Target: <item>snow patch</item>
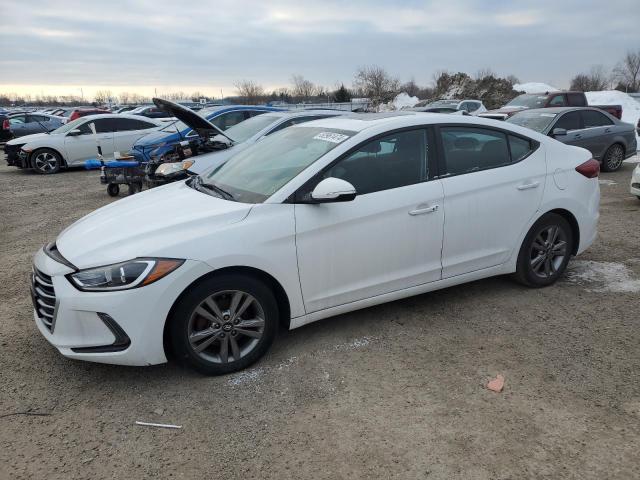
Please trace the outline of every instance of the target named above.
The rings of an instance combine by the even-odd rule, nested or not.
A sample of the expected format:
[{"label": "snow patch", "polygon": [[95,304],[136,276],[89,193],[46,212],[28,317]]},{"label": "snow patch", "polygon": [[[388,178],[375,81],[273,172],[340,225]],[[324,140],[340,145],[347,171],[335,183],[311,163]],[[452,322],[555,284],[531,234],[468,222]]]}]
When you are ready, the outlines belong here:
[{"label": "snow patch", "polygon": [[544,93],[546,92],[559,91],[559,89],[544,83],[534,82],[530,82],[528,83],[516,84],[512,86],[514,90],[519,92],[523,92],[527,94]]},{"label": "snow patch", "polygon": [[599,184],[601,185],[605,185],[610,186],[617,185],[617,182],[607,179],[599,179]]},{"label": "snow patch", "polygon": [[623,264],[614,262],[582,261],[578,260],[571,263],[567,271],[567,280],[573,283],[581,284],[583,283],[592,284],[593,287],[587,291],[596,292],[630,293],[640,292],[640,280],[633,278],[633,272]]},{"label": "snow patch", "polygon": [[[615,90],[608,91],[585,92],[589,105],[622,105],[622,121],[631,124],[635,127],[640,119],[640,103],[626,93]],[[638,148],[640,148],[640,138],[636,133],[636,137],[638,141]]]},{"label": "snow patch", "polygon": [[406,92],[402,92],[395,97],[393,101],[383,104],[379,105],[379,111],[384,112],[400,110],[404,108],[410,108],[415,106],[420,100],[415,96],[409,96]]}]

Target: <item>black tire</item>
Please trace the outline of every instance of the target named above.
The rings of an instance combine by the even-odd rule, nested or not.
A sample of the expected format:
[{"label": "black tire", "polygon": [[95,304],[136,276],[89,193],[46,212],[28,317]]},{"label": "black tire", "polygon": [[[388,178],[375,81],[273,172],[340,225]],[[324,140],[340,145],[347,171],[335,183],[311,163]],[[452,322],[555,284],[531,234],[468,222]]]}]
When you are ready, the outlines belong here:
[{"label": "black tire", "polygon": [[[568,221],[560,215],[553,213],[548,213],[542,217],[531,227],[524,240],[518,255],[515,279],[520,283],[527,286],[536,288],[548,286],[556,282],[564,272],[572,254],[574,245],[573,231]],[[565,241],[564,252],[562,259],[557,254],[561,251],[554,247],[556,236],[549,246],[544,242],[549,240],[549,233],[553,227],[558,229],[557,237],[558,245],[561,241]],[[540,256],[544,257],[540,266]]]},{"label": "black tire", "polygon": [[118,196],[119,194],[120,189],[118,184],[114,184],[112,183],[107,185],[107,192],[109,196],[114,197]]},{"label": "black tire", "polygon": [[619,170],[623,163],[625,155],[625,151],[622,145],[618,144],[614,144],[607,150],[603,158],[601,167],[602,171],[607,172],[611,172]]},{"label": "black tire", "polygon": [[62,166],[63,161],[59,153],[54,150],[47,148],[41,148],[32,152],[30,159],[31,168],[39,174],[54,174],[59,172]]},{"label": "black tire", "polygon": [[[225,274],[205,279],[183,295],[173,309],[169,319],[169,338],[173,353],[178,361],[199,372],[206,375],[223,375],[244,369],[258,360],[267,352],[274,340],[278,326],[279,311],[277,303],[271,289],[258,279],[249,276],[238,274]],[[222,361],[222,354],[218,355],[218,359],[207,359],[207,350],[201,353],[195,351],[189,339],[189,334],[192,317],[202,321],[202,317],[197,316],[195,312],[208,299],[216,295],[222,295],[230,291],[240,291],[253,297],[258,303],[264,315],[264,324],[261,336],[248,352],[231,361],[230,355],[226,363]],[[221,349],[222,340],[216,339],[210,347],[214,351],[213,355]],[[224,338],[223,332],[227,322],[216,330]],[[213,328],[216,326],[212,323],[205,328]]]}]

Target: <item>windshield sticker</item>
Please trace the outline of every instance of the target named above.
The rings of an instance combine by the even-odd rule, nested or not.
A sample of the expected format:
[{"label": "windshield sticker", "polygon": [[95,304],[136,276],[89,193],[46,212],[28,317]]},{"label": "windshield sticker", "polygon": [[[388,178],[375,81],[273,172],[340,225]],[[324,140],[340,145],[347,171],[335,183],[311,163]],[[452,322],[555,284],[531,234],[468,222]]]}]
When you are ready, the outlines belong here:
[{"label": "windshield sticker", "polygon": [[321,140],[333,143],[340,143],[348,138],[348,135],[341,134],[332,132],[322,132],[313,137],[313,139]]},{"label": "windshield sticker", "polygon": [[547,117],[554,118],[556,115],[557,114],[543,113],[539,115],[542,117]]}]

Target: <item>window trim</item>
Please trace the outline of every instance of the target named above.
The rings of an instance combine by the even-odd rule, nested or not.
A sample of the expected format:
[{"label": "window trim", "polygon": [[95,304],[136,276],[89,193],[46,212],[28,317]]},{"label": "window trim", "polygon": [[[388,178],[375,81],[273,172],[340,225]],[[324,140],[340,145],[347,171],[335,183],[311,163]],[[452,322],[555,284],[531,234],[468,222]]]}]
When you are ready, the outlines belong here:
[{"label": "window trim", "polygon": [[[438,165],[437,158],[438,152],[437,145],[436,134],[433,123],[426,125],[416,125],[390,130],[365,139],[339,156],[330,163],[317,172],[290,195],[283,203],[304,204],[314,203],[303,199],[304,195],[312,191],[319,182],[319,178],[328,170],[367,144],[373,141],[398,133],[416,130],[424,130],[427,136],[427,147],[433,145],[433,149],[429,148],[425,151],[434,151],[432,155],[427,154],[427,178],[420,182],[395,188],[402,188],[407,186],[416,185],[438,179],[437,172]],[[368,195],[395,189],[393,188],[364,194],[356,194],[356,196]]]},{"label": "window trim", "polygon": [[[481,126],[456,123],[435,124],[435,129],[437,153],[439,179],[444,179],[481,172],[494,169],[507,167],[518,164],[526,159],[539,149],[540,142],[528,137],[515,132],[498,128],[491,126]],[[449,128],[454,127],[487,130],[494,131],[504,135],[507,142],[510,160],[509,164],[488,167],[468,172],[453,174],[447,173],[439,174],[447,171],[444,146],[442,140],[442,135],[441,128]],[[509,139],[509,135],[520,138],[529,142],[531,146],[530,152],[518,160],[514,162]]]}]

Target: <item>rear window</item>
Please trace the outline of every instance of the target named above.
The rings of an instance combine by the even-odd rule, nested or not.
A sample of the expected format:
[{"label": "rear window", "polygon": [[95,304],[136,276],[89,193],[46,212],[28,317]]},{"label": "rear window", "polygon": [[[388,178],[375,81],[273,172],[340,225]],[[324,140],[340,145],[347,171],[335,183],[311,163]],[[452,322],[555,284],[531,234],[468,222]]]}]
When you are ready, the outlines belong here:
[{"label": "rear window", "polygon": [[507,165],[511,163],[509,148],[506,135],[501,132],[486,129],[466,127],[445,127],[440,129],[444,148],[446,169],[446,174],[457,175]]},{"label": "rear window", "polygon": [[584,124],[584,128],[589,128],[603,126],[608,126],[614,123],[606,116],[604,114],[594,110],[584,110],[580,112]]}]

